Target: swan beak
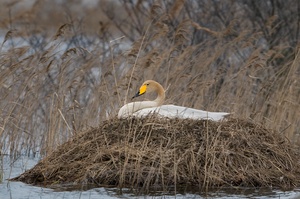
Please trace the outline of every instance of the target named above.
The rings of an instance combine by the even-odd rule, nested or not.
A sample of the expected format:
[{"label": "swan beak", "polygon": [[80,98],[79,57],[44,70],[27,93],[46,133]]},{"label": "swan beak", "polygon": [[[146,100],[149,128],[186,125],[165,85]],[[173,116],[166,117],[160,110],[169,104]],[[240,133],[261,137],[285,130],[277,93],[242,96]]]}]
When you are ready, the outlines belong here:
[{"label": "swan beak", "polygon": [[133,99],[139,96],[140,96],[140,92],[138,92],[131,98]]},{"label": "swan beak", "polygon": [[132,99],[133,99],[142,95],[145,94],[147,87],[148,86],[145,85],[141,86],[139,92],[135,93],[137,94],[133,96]]}]

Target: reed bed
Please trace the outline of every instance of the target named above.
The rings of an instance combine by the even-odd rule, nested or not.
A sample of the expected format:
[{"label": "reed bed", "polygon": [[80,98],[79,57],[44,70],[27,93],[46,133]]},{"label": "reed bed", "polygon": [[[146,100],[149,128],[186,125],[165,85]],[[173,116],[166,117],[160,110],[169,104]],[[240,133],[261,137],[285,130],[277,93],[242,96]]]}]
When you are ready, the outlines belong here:
[{"label": "reed bed", "polygon": [[60,146],[56,150],[41,161],[33,168],[13,179],[36,185],[49,186],[59,184],[96,184],[100,186],[107,186],[128,187],[147,191],[155,189],[160,190],[167,190],[171,187],[193,187],[201,190],[213,187],[227,186],[252,187],[275,187],[290,189],[300,185],[299,151],[292,147],[289,141],[281,135],[254,123],[238,119],[231,119],[221,122],[198,120],[157,118],[154,114],[145,118],[113,119],[104,122],[98,127],[79,134]]},{"label": "reed bed", "polygon": [[128,102],[144,80],[151,79],[157,81],[167,88],[165,104],[173,104],[211,111],[231,112],[234,117],[271,129],[288,138],[291,146],[299,143],[300,109],[300,57],[299,44],[300,32],[298,15],[299,1],[295,0],[259,1],[183,1],[179,0],[147,1],[102,1],[91,7],[68,2],[58,4],[46,0],[36,2],[27,7],[21,6],[21,1],[10,3],[0,2],[1,28],[3,39],[1,43],[0,56],[0,140],[1,154],[7,154],[17,158],[21,155],[31,155],[40,154],[44,157],[51,154],[62,144],[71,140],[92,126],[98,126],[101,122],[113,119],[122,105]]}]

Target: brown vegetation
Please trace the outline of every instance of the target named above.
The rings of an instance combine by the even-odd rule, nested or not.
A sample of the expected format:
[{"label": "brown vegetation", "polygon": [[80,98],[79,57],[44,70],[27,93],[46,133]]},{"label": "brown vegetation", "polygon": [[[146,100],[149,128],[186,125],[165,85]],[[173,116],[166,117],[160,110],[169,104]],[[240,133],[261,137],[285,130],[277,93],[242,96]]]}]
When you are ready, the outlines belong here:
[{"label": "brown vegetation", "polygon": [[92,129],[80,134],[58,147],[58,149],[45,158],[34,167],[13,180],[19,180],[27,183],[46,186],[64,183],[87,184],[91,183],[103,186],[113,186],[139,188],[150,190],[154,188],[167,190],[174,185],[201,188],[224,186],[269,187],[292,188],[300,185],[300,175],[299,154],[282,135],[266,129],[259,125],[239,119],[231,119],[221,122],[216,122],[201,120],[160,119],[152,116],[144,119],[114,119],[105,121],[97,128]]},{"label": "brown vegetation", "polygon": [[[88,128],[115,117],[119,109],[136,91],[139,85],[146,79],[152,79],[161,83],[167,90],[167,103],[212,111],[232,112],[235,117],[261,125],[288,137],[291,141],[290,145],[299,142],[300,111],[300,53],[299,46],[300,32],[299,17],[300,0],[274,0],[258,1],[254,0],[220,1],[165,0],[161,1],[100,1],[95,7],[84,7],[69,0],[59,5],[50,0],[38,1],[27,8],[17,7],[21,1],[1,3],[1,12],[0,29],[4,32],[0,52],[0,144],[1,154],[9,154],[17,157],[21,154],[33,155],[37,153],[44,155],[51,154],[61,144],[72,139]],[[219,179],[205,172],[206,179],[211,178],[209,183],[229,183],[223,178]],[[262,180],[262,185],[269,185],[268,180]],[[281,167],[274,165],[275,170],[279,172]],[[289,148],[282,148],[282,155]],[[285,141],[284,147],[292,147]],[[269,147],[266,141],[261,147]],[[273,133],[267,136],[279,137]],[[246,182],[255,184],[255,180]],[[159,136],[166,136],[167,132]]]}]

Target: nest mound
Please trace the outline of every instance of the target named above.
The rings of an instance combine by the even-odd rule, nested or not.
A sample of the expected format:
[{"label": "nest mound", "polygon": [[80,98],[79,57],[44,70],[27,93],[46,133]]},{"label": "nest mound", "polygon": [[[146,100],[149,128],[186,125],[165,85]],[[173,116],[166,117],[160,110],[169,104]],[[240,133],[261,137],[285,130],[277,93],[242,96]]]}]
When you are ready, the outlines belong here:
[{"label": "nest mound", "polygon": [[91,129],[75,136],[60,146],[52,153],[41,161],[33,168],[13,179],[36,185],[48,185],[60,183],[75,183],[119,186],[120,187],[140,187],[148,189],[152,187],[165,187],[175,185],[186,185],[198,187],[235,186],[253,186],[257,187],[268,186],[287,188],[299,187],[300,181],[299,152],[280,134],[264,128],[259,125],[241,119],[231,119],[221,122],[217,122],[202,120],[165,119],[153,117],[139,119],[132,118],[119,120],[115,118],[104,122],[97,128]]}]

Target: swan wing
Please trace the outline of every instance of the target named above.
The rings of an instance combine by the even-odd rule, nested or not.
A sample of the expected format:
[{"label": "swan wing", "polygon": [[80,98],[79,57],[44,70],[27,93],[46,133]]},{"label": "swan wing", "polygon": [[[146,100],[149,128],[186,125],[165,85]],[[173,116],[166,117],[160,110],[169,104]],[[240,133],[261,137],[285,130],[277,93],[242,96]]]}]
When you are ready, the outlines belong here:
[{"label": "swan wing", "polygon": [[122,107],[120,109],[118,113],[118,118],[124,118],[130,116],[131,116],[136,112],[142,109],[148,108],[151,107],[157,107],[157,106],[156,102],[152,101],[139,101],[137,102],[133,102],[126,104]]},{"label": "swan wing", "polygon": [[139,117],[143,117],[154,113],[159,115],[159,116],[171,118],[193,119],[207,119],[215,121],[223,120],[224,116],[229,115],[229,113],[221,112],[210,112],[181,106],[169,105],[163,105],[159,107],[146,108],[138,111],[133,114],[135,116]]}]

